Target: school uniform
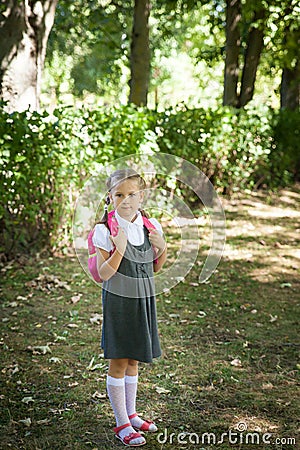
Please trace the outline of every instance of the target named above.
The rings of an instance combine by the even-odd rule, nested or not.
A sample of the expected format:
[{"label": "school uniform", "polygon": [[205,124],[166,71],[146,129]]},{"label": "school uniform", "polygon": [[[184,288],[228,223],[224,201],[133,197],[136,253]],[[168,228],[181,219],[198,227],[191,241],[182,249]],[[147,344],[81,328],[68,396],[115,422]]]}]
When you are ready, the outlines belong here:
[{"label": "school uniform", "polygon": [[[153,358],[159,357],[161,352],[157,326],[156,305],[153,271],[154,252],[149,239],[149,232],[145,226],[140,212],[138,212],[134,222],[129,222],[119,216],[116,210],[115,216],[119,226],[123,228],[127,238],[127,245],[126,250],[117,272],[108,280],[103,282],[102,292],[103,314],[102,339],[102,347],[104,351],[104,357],[109,359],[120,358],[128,358],[143,362],[152,362]],[[109,239],[110,233],[105,224],[96,224],[93,240],[94,245],[109,252],[113,250],[113,245]],[[162,229],[157,219],[150,219],[157,230],[162,234]]]}]

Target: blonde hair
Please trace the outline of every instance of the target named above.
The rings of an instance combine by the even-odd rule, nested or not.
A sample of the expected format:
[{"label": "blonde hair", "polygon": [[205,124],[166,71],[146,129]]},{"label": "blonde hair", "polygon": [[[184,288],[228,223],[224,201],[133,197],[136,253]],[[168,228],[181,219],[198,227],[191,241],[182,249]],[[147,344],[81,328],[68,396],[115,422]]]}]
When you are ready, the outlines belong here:
[{"label": "blonde hair", "polygon": [[[146,187],[146,183],[144,179],[134,170],[130,168],[124,169],[119,169],[115,171],[110,175],[106,181],[106,185],[107,187],[108,193],[120,183],[124,181],[129,179],[136,180],[138,183],[140,190],[144,190]],[[110,198],[111,197],[107,196],[105,202],[104,213],[99,223],[104,224],[108,227],[108,206],[110,203]],[[146,217],[148,216],[144,210],[140,209],[141,214]]]}]

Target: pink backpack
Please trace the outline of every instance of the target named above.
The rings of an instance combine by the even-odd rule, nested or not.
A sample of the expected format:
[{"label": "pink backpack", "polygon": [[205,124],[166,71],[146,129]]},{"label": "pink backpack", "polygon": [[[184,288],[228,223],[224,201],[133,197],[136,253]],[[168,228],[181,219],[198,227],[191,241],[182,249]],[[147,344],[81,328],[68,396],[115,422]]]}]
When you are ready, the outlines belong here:
[{"label": "pink backpack", "polygon": [[[88,262],[88,268],[94,280],[99,283],[102,283],[102,280],[99,275],[97,265],[97,258],[96,249],[93,243],[92,239],[94,234],[95,228],[89,232],[88,237],[88,251],[89,255]],[[112,236],[116,236],[118,232],[118,223],[115,216],[115,212],[114,210],[108,213],[108,227]],[[146,227],[148,231],[155,230],[155,226],[151,223],[149,219],[144,216],[142,216],[144,226]],[[113,253],[115,249],[113,249],[111,253]]]}]

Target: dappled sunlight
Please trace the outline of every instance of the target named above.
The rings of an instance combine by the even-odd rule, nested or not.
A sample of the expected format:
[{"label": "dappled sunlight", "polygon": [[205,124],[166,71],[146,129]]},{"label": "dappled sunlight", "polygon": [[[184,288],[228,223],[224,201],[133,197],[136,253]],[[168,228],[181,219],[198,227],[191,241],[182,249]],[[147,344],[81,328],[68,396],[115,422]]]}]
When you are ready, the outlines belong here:
[{"label": "dappled sunlight", "polygon": [[299,276],[300,264],[299,236],[300,226],[300,196],[297,185],[294,191],[285,189],[276,194],[270,194],[254,193],[246,198],[229,202],[224,201],[227,218],[226,237],[227,239],[223,258],[230,261],[244,261],[247,265],[249,276],[261,282],[268,282],[277,280],[287,276],[294,277]]},{"label": "dappled sunlight", "polygon": [[244,434],[251,432],[264,433],[271,432],[272,433],[278,432],[280,427],[273,421],[268,420],[265,418],[244,414],[239,414],[234,416],[234,417],[231,421],[230,429],[238,431],[240,426],[243,424],[245,425],[245,429],[243,430]]},{"label": "dappled sunlight", "polygon": [[265,219],[270,218],[282,218],[286,217],[291,218],[300,218],[300,211],[295,211],[294,209],[290,208],[285,208],[266,205],[261,203],[257,203],[255,202],[252,206],[254,207],[248,211],[249,215],[251,216],[263,218]]}]

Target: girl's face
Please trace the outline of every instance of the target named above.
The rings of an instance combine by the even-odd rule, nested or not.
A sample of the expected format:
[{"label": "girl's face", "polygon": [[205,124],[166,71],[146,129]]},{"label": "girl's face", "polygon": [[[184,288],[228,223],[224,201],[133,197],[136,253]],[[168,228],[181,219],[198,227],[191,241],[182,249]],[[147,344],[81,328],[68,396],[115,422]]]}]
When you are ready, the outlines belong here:
[{"label": "girl's face", "polygon": [[110,199],[118,213],[122,217],[130,222],[138,210],[142,201],[143,201],[144,195],[143,191],[141,191],[139,185],[138,180],[134,179],[128,179],[121,182],[111,190],[110,194],[109,192]]}]

